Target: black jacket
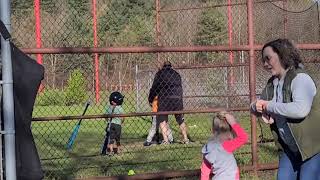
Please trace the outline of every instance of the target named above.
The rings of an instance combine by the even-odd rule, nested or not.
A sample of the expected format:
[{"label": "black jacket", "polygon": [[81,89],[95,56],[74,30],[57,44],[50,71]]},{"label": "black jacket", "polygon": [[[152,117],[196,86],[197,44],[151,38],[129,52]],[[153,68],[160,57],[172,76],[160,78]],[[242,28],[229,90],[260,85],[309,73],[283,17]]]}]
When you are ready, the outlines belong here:
[{"label": "black jacket", "polygon": [[159,101],[163,101],[167,99],[173,99],[171,98],[178,99],[182,99],[183,92],[181,78],[180,74],[174,70],[171,66],[164,66],[163,68],[156,73],[149,95],[148,100],[151,104],[156,95],[157,96]]},{"label": "black jacket", "polygon": [[43,179],[44,175],[42,169],[40,160],[36,146],[31,129],[32,112],[36,96],[42,79],[44,75],[44,67],[31,58],[25,54],[13,44],[11,42],[11,54],[12,60],[13,80],[14,111],[15,121],[15,129],[16,167],[17,179],[30,180],[38,180]]},{"label": "black jacket", "polygon": [[[44,67],[25,54],[12,43],[10,43],[11,51],[13,82],[14,109],[15,127],[15,137],[16,173],[17,179],[30,180],[38,180],[43,179],[44,175],[41,165],[40,160],[33,137],[31,130],[31,123],[33,107],[40,83],[44,76]],[[7,39],[11,37],[8,31],[2,21],[0,21],[0,33],[3,38]],[[3,117],[3,105],[1,101],[1,117]]]}]

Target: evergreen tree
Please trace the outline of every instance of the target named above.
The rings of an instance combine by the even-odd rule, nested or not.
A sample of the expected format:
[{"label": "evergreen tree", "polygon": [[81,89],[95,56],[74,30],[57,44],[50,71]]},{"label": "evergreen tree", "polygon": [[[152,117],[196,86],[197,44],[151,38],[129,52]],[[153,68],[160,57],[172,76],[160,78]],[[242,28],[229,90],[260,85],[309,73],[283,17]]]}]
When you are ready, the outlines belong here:
[{"label": "evergreen tree", "polygon": [[[194,44],[197,45],[207,46],[208,45],[218,45],[225,44],[228,42],[227,25],[227,21],[225,16],[221,13],[215,9],[206,9],[201,13],[199,21],[197,25],[198,25],[198,31],[194,40]],[[197,54],[197,55],[200,61],[203,62],[213,61],[217,59],[219,59],[220,55],[213,53],[209,53],[201,52]]]},{"label": "evergreen tree", "polygon": [[154,21],[153,15],[154,7],[154,1],[136,0],[113,0],[111,3],[109,8],[105,15],[101,17],[99,27],[99,36],[103,39],[105,39],[107,44],[111,46],[118,45],[128,45],[132,44],[137,45],[143,45],[154,41],[153,29]]},{"label": "evergreen tree", "polygon": [[66,94],[65,101],[66,99],[66,105],[71,105],[84,103],[87,98],[88,97],[86,87],[86,83],[84,77],[82,73],[79,69],[73,70],[68,80],[68,85],[65,92]]}]

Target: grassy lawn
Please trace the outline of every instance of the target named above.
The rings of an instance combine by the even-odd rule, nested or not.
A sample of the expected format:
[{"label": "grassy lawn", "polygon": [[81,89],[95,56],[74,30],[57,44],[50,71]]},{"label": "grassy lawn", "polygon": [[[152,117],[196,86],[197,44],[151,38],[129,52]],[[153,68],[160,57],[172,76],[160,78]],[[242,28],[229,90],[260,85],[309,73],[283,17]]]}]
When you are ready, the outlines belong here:
[{"label": "grassy lawn", "polygon": [[[187,122],[189,134],[194,142],[190,144],[186,145],[179,143],[181,139],[178,126],[173,117],[170,117],[170,124],[173,131],[176,143],[169,145],[153,145],[145,148],[142,144],[146,137],[151,124],[150,117],[138,118],[126,118],[121,139],[122,149],[121,153],[112,157],[99,155],[105,132],[106,123],[104,119],[95,119],[83,121],[77,138],[72,150],[68,152],[65,147],[68,139],[77,121],[78,120],[66,121],[33,122],[32,129],[40,156],[43,168],[46,174],[46,179],[67,179],[77,177],[101,176],[120,175],[125,174],[132,168],[136,173],[146,173],[170,170],[188,170],[199,169],[201,162],[201,148],[210,136],[211,114],[195,114],[184,116]],[[55,114],[52,110],[65,113],[69,115],[78,115],[83,107],[66,108],[61,106],[41,107],[35,107],[35,112],[39,116],[50,116],[50,113]],[[259,145],[259,163],[269,163],[277,161],[276,151],[273,143]],[[251,164],[251,146],[248,144],[236,152],[236,158],[239,165]],[[242,126],[250,133],[250,124],[248,112],[236,114]],[[88,109],[88,114],[96,114],[103,113],[104,106],[94,106]],[[265,136],[270,138],[270,133],[267,126],[264,128]],[[252,177],[248,174],[242,174],[242,177]]]}]

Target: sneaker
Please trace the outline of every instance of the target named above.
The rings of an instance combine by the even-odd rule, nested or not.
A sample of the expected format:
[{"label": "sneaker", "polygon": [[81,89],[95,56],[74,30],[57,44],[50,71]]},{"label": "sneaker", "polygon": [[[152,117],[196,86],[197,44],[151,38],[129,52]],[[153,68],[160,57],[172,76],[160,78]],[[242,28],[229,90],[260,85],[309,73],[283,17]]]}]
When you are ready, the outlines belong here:
[{"label": "sneaker", "polygon": [[114,152],[108,152],[107,155],[109,156],[113,156],[114,154]]},{"label": "sneaker", "polygon": [[114,154],[118,154],[120,150],[118,149],[120,148],[113,148],[113,150]]},{"label": "sneaker", "polygon": [[188,139],[186,139],[182,141],[182,144],[189,144],[190,142],[190,140]]},{"label": "sneaker", "polygon": [[166,141],[162,141],[161,144],[162,145],[169,145],[170,143]]},{"label": "sneaker", "polygon": [[143,144],[144,146],[148,146],[152,145],[152,143],[147,141],[146,140]]}]

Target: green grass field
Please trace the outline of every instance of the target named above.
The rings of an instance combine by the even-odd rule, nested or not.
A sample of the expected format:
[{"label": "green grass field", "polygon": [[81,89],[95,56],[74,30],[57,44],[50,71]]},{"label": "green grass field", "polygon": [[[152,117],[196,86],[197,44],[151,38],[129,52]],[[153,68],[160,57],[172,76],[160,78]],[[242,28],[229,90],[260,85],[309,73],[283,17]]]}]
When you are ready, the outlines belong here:
[{"label": "green grass field", "polygon": [[[194,142],[187,145],[179,143],[180,137],[178,126],[173,117],[170,117],[170,124],[173,131],[176,143],[169,145],[153,145],[145,148],[142,144],[146,137],[151,124],[151,117],[137,118],[126,118],[123,128],[121,143],[122,143],[122,151],[119,155],[111,156],[100,156],[100,150],[105,133],[106,121],[103,119],[98,119],[84,120],[81,127],[73,148],[70,152],[66,150],[66,143],[72,132],[77,120],[41,122],[32,122],[32,129],[40,156],[43,168],[46,174],[46,179],[65,179],[95,176],[106,176],[127,174],[128,170],[133,169],[137,173],[147,173],[171,170],[188,170],[199,169],[201,162],[201,148],[210,136],[210,130],[212,114],[195,114],[191,115],[185,115],[189,134]],[[50,107],[36,106],[34,112],[39,116],[48,116],[63,112],[62,114],[77,115],[82,111],[83,107],[78,107],[68,108],[61,106]],[[269,163],[277,161],[276,151],[273,143],[259,145],[259,163]],[[239,166],[244,165],[251,164],[251,146],[248,144],[236,152],[236,156]],[[248,113],[238,113],[236,116],[249,134],[251,128]],[[88,109],[88,114],[102,114],[104,106],[93,106]],[[267,126],[265,129],[266,136],[270,138],[270,133]],[[241,177],[252,177],[246,173]]]}]

